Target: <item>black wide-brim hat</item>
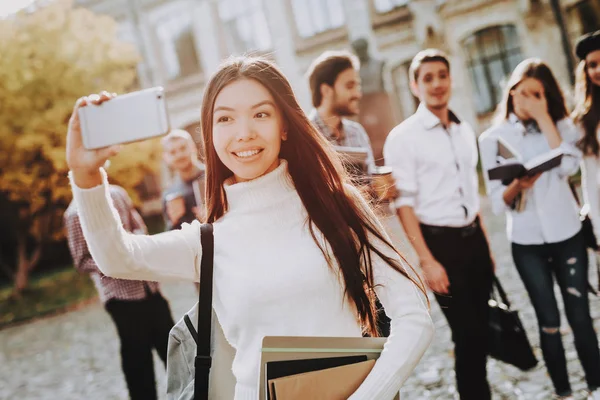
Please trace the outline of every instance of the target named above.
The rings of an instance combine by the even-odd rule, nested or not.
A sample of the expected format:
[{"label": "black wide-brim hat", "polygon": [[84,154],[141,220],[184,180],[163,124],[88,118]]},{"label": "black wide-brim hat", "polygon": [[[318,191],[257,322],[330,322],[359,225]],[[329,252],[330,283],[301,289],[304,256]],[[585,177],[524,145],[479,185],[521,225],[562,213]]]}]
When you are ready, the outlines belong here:
[{"label": "black wide-brim hat", "polygon": [[583,35],[579,38],[576,45],[575,52],[578,58],[581,60],[585,59],[589,53],[600,49],[600,30]]}]

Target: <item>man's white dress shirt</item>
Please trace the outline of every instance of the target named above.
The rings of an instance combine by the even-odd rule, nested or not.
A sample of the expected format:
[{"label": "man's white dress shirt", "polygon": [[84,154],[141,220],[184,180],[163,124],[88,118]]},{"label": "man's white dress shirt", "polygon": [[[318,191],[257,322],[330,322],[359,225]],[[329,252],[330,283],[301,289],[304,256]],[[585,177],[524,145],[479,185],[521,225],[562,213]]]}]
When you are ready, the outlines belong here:
[{"label": "man's white dress shirt", "polygon": [[480,209],[480,202],[478,192],[478,179],[476,168],[478,157],[476,137],[472,129],[466,122],[462,122],[450,111],[450,124],[446,129],[440,120],[422,103],[416,113],[394,128],[387,137],[384,148],[385,163],[392,168],[399,195],[395,202],[396,208],[411,206],[420,222],[427,225],[455,227],[463,227],[474,221]]}]

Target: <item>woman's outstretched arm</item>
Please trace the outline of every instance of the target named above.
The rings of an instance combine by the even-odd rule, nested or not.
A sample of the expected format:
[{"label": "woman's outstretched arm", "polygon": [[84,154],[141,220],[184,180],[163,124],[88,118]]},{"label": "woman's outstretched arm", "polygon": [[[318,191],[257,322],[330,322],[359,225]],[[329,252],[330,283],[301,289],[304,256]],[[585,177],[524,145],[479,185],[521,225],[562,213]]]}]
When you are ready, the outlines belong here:
[{"label": "woman's outstretched arm", "polygon": [[101,168],[102,184],[86,189],[79,188],[71,179],[73,193],[83,232],[91,254],[98,267],[104,274],[115,278],[153,281],[176,280],[199,281],[199,261],[201,256],[200,239],[200,223],[184,224],[181,229],[153,235],[138,235],[127,232],[123,227],[118,213],[113,204],[110,196],[106,173]]},{"label": "woman's outstretched arm", "polygon": [[69,123],[67,135],[66,158],[70,170],[69,176],[77,209],[83,232],[91,254],[98,267],[105,275],[117,278],[154,281],[172,279],[195,281],[199,279],[198,266],[201,255],[200,242],[200,224],[196,222],[179,230],[152,236],[131,234],[125,231],[110,196],[106,172],[101,168],[110,157],[118,153],[120,147],[116,146],[100,149],[87,149],[83,146],[81,127],[78,111],[89,104],[100,104],[111,99],[116,95],[105,92],[80,98],[75,105]]}]

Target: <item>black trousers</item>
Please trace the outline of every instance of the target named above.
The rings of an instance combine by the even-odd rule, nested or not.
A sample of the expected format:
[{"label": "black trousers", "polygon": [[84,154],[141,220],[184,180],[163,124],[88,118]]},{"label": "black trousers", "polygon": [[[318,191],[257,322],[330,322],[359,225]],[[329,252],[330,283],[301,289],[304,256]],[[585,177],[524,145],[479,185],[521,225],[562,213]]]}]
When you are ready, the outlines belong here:
[{"label": "black trousers", "polygon": [[168,303],[160,294],[153,294],[142,300],[129,301],[112,299],[107,302],[105,307],[115,323],[121,343],[121,362],[131,400],[152,400],[157,398],[152,353],[154,347],[166,367],[167,346],[169,333],[174,324]]},{"label": "black trousers", "polygon": [[455,367],[457,387],[461,400],[491,400],[490,388],[487,380],[488,328],[488,302],[492,285],[493,266],[486,238],[477,219],[473,224],[464,228],[438,227],[420,225],[426,243],[435,259],[445,268],[450,282],[449,295],[436,294],[436,298],[449,324],[455,346]]}]

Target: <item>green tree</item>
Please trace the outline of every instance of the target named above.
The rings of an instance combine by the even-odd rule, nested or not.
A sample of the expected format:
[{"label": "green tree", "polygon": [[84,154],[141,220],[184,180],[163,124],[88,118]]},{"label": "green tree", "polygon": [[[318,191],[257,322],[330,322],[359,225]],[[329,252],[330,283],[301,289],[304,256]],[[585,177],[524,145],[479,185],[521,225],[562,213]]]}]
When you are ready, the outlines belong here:
[{"label": "green tree", "polygon": [[[62,215],[71,198],[65,154],[65,142],[67,125],[75,100],[81,96],[105,90],[121,93],[131,88],[136,79],[136,67],[139,57],[133,45],[118,40],[116,23],[111,17],[96,15],[87,9],[73,8],[72,0],[56,0],[32,12],[22,12],[0,22],[0,195],[8,199],[8,205],[0,211],[17,241],[17,260],[12,270],[16,296],[27,287],[29,273],[37,265],[45,246],[63,237]],[[110,174],[136,198],[135,188],[141,183],[145,175],[159,166],[158,142],[154,140],[127,146],[121,154],[112,161]]]}]

